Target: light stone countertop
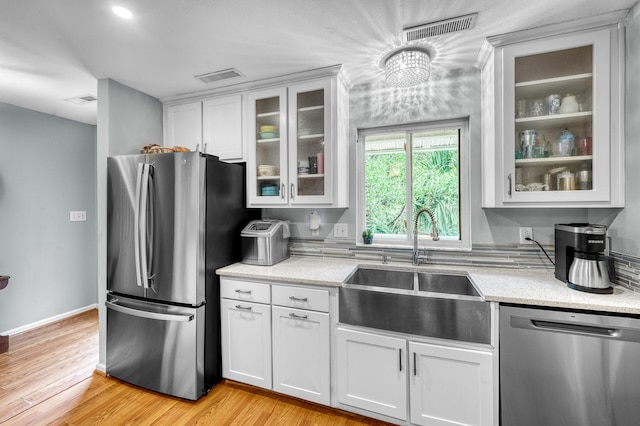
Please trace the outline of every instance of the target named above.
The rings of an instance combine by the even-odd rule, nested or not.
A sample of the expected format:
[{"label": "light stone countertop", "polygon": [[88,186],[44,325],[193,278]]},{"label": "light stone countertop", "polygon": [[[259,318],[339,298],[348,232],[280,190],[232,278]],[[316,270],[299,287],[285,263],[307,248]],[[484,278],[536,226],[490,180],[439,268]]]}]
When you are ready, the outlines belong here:
[{"label": "light stone countertop", "polygon": [[237,263],[217,270],[218,275],[228,277],[334,287],[339,287],[360,264],[382,268],[404,269],[461,273],[467,273],[487,301],[553,307],[636,314],[640,314],[640,295],[620,286],[614,286],[614,293],[605,295],[594,294],[573,290],[555,278],[553,270],[500,268],[448,265],[422,265],[416,268],[406,263],[394,262],[384,265],[379,261],[303,256],[294,256],[273,266],[262,266]]}]

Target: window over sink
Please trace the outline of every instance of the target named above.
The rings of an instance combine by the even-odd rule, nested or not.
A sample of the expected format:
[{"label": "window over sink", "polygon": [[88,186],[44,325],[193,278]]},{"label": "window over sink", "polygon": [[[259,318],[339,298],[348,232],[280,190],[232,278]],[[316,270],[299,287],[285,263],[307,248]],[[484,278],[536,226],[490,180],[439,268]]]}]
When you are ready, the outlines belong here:
[{"label": "window over sink", "polygon": [[459,119],[365,129],[360,129],[358,137],[358,236],[364,230],[370,230],[374,236],[373,244],[385,246],[405,247],[413,245],[413,230],[415,214],[420,208],[427,207],[432,211],[435,217],[440,240],[433,242],[430,236],[431,226],[428,215],[421,215],[418,225],[420,247],[470,249],[469,181],[469,142],[468,119]]}]

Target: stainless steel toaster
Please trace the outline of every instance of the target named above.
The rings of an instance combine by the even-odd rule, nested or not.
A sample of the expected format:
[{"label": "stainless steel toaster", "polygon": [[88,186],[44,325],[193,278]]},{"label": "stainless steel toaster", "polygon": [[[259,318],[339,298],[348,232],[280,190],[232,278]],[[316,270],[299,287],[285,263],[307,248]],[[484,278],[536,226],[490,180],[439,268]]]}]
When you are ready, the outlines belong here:
[{"label": "stainless steel toaster", "polygon": [[288,258],[290,254],[289,247],[290,230],[288,221],[274,220],[253,220],[241,231],[242,262],[248,264],[261,265],[270,266]]}]

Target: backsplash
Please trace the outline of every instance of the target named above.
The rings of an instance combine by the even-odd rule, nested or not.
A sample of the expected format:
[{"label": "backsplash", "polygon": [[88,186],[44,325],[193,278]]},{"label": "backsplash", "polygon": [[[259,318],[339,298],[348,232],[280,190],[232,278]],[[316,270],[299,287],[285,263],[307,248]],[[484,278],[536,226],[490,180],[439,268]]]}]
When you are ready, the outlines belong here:
[{"label": "backsplash", "polygon": [[[553,271],[554,267],[541,250],[535,245],[501,244],[473,244],[471,251],[461,251],[427,250],[427,257],[421,259],[421,263],[449,265],[462,265],[509,268],[535,268]],[[290,244],[291,254],[301,256],[333,257],[357,259],[378,260],[382,263],[385,258],[389,261],[412,263],[412,249],[388,248],[374,245],[370,246],[357,245],[346,242],[326,242],[314,240],[292,239]],[[614,252],[610,252],[615,272],[611,276],[612,282],[640,293],[640,258]],[[553,246],[543,246],[553,260],[555,254]]]}]

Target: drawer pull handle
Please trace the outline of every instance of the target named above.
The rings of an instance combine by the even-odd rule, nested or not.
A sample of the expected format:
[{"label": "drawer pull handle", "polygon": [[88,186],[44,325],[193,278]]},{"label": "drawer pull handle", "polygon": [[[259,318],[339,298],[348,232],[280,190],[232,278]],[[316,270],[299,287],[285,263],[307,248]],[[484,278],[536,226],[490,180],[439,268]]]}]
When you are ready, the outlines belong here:
[{"label": "drawer pull handle", "polygon": [[308,319],[308,316],[306,315],[298,315],[294,313],[290,313],[289,316],[296,319]]},{"label": "drawer pull handle", "polygon": [[236,293],[245,294],[250,294],[253,292],[250,290],[246,290],[236,289],[235,291]]},{"label": "drawer pull handle", "polygon": [[250,311],[252,310],[252,306],[246,307],[239,305],[234,306],[238,309]]},{"label": "drawer pull handle", "polygon": [[294,296],[290,296],[289,299],[296,302],[307,302],[308,300],[308,298],[304,297],[303,298],[299,298]]}]

